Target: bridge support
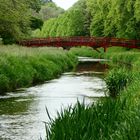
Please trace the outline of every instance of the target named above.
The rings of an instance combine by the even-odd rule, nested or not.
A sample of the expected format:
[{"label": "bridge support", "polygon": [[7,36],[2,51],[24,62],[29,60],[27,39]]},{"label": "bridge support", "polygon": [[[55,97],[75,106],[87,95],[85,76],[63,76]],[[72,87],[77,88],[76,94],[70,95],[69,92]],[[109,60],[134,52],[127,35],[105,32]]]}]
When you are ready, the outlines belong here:
[{"label": "bridge support", "polygon": [[92,48],[95,50],[99,53],[102,53],[96,48]]},{"label": "bridge support", "polygon": [[104,52],[108,51],[107,50],[107,47],[105,45],[104,47]]}]

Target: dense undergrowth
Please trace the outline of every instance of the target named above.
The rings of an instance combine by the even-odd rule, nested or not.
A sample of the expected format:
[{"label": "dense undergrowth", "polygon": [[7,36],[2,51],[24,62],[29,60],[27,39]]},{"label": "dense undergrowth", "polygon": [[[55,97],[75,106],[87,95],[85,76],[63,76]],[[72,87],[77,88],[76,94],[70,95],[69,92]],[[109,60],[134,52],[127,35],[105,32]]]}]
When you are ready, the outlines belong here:
[{"label": "dense undergrowth", "polygon": [[61,49],[49,48],[26,48],[18,46],[12,45],[14,46],[0,46],[0,94],[4,93],[5,92],[14,90],[21,87],[27,87],[33,85],[31,84],[35,84],[58,77],[62,72],[72,69],[76,64],[77,62],[75,55],[69,52],[65,51]]},{"label": "dense undergrowth", "polygon": [[[140,62],[139,52],[134,50],[130,51],[124,49],[119,51],[115,51],[115,49],[110,49],[107,54],[102,54],[102,57],[114,60],[108,63],[115,65],[117,61],[117,67],[111,69],[105,78],[108,90],[108,94],[114,97],[106,97],[108,98],[98,100],[98,102],[94,103],[90,106],[86,106],[78,102],[74,108],[70,107],[60,112],[55,120],[50,120],[50,123],[46,125],[47,140],[60,140],[58,139],[65,140],[136,140],[140,139],[140,108],[140,88],[139,84],[140,76],[140,72],[138,69]],[[128,62],[132,66],[128,68]],[[119,62],[125,63],[123,64]]]},{"label": "dense undergrowth", "polygon": [[1,45],[0,48],[0,94],[2,94],[9,91],[12,91],[18,88],[31,86],[31,85],[46,81],[51,79],[56,78],[62,73],[71,69],[75,67],[78,62],[77,56],[91,56],[91,57],[95,56],[96,52],[91,48],[85,48],[87,47],[79,48],[73,48],[69,51],[66,51],[61,48],[57,49],[52,47],[53,48],[27,48],[19,46],[14,45],[4,46]]}]

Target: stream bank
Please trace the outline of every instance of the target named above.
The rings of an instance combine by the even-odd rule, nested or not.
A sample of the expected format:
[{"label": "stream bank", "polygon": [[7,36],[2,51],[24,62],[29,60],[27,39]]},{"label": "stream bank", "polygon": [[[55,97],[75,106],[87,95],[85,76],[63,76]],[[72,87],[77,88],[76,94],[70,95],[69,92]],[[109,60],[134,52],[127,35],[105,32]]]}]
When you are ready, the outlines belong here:
[{"label": "stream bank", "polygon": [[[83,100],[84,100],[86,104],[90,104],[97,100],[97,99],[105,96],[104,91],[106,85],[103,79],[105,71],[108,70],[103,65],[99,63],[99,61],[89,62],[88,58],[81,58],[80,57],[81,61],[77,67],[74,72],[68,72],[63,74],[60,78],[48,81],[42,84],[32,87],[14,92],[10,92],[3,96],[0,96],[0,116],[1,114],[0,123],[0,139],[17,140],[22,139],[27,140],[31,139],[36,140],[40,137],[45,138],[45,131],[44,122],[48,121],[47,118],[48,118],[45,107],[47,107],[51,117],[55,118],[57,115],[57,111],[60,112],[62,108],[66,108],[71,105],[73,106],[77,102],[77,98],[82,104]],[[84,60],[87,59],[87,62],[82,62]]]}]

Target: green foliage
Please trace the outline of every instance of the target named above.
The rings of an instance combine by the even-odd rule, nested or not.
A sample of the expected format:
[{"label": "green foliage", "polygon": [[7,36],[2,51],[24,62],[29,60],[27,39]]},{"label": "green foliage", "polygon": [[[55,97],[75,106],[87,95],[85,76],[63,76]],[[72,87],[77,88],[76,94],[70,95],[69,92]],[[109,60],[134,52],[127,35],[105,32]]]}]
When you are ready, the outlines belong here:
[{"label": "green foliage", "polygon": [[0,94],[5,93],[3,92],[8,91],[9,87],[9,80],[4,74],[0,74],[0,87],[1,91],[0,89]]},{"label": "green foliage", "polygon": [[42,6],[38,14],[38,17],[41,17],[42,20],[45,21],[51,18],[54,18],[59,16],[59,15],[64,13],[64,10],[61,8],[56,6],[56,4],[52,2],[47,2],[46,4],[42,5]]},{"label": "green foliage", "polygon": [[139,67],[140,62],[139,59],[140,59],[139,56],[139,50],[134,50],[136,49],[132,50],[127,50],[126,48],[116,47],[111,47],[113,48],[109,48],[106,53],[105,53],[101,56],[107,59],[111,59],[113,63],[117,63],[118,65],[122,66],[122,64],[128,66],[133,66],[134,68]]},{"label": "green foliage", "polygon": [[86,106],[83,104],[77,103],[74,107],[70,107],[64,110],[63,110],[59,113],[57,118],[53,120],[50,120],[50,124],[46,126],[47,138],[49,140],[55,140],[60,139],[71,140],[69,139],[78,140],[85,140],[90,139],[99,140],[105,140],[112,139],[119,140],[117,139],[123,140],[128,138],[132,140],[135,138],[136,140],[140,138],[139,131],[139,127],[140,123],[138,120],[140,119],[139,110],[139,105],[140,105],[138,101],[139,97],[138,98],[139,94],[140,87],[139,89],[138,83],[135,82],[130,85],[132,86],[127,87],[127,90],[123,91],[123,93],[117,98],[115,100],[111,98],[106,99],[97,101],[97,103],[93,104],[90,106]]},{"label": "green foliage", "polygon": [[0,94],[7,91],[11,91],[21,87],[27,87],[37,83],[52,79],[57,77],[63,72],[73,68],[76,64],[77,63],[77,59],[75,57],[72,53],[69,53],[59,49],[47,48],[38,48],[34,49],[26,48],[18,46],[0,46]]},{"label": "green foliage", "polygon": [[84,34],[84,29],[83,31],[84,25],[84,20],[85,22],[84,13],[82,13],[82,10],[76,9],[77,10],[73,10],[68,14],[68,18],[70,16],[68,23],[67,30],[67,35],[70,36],[83,36]]},{"label": "green foliage", "polygon": [[2,39],[3,37],[3,42],[6,44],[13,43],[24,38],[26,38],[30,36],[31,32],[31,28],[33,29],[40,28],[43,23],[42,21],[33,14],[33,11],[39,12],[41,5],[41,1],[39,0],[1,0],[0,9],[0,35]]},{"label": "green foliage", "polygon": [[90,32],[92,36],[104,36],[104,27],[105,19],[108,13],[110,6],[110,0],[94,0],[94,2],[93,4],[90,0],[88,1],[87,2],[88,8],[91,13],[92,17],[92,19],[90,27]]},{"label": "green foliage", "polygon": [[139,0],[116,0],[114,3],[114,0],[79,0],[75,5],[63,14],[52,20],[48,20],[44,25],[41,31],[40,35],[44,37],[53,36],[51,37],[58,36],[85,36],[89,35],[94,36],[107,36],[123,38],[139,39],[140,38],[140,34],[139,30],[140,26],[139,11],[140,11],[139,6],[140,5]]},{"label": "green foliage", "polygon": [[101,53],[96,52],[93,48],[87,47],[74,47],[76,48],[71,48],[70,51],[70,53],[77,55],[75,56],[79,56],[90,57],[99,58],[100,54]]},{"label": "green foliage", "polygon": [[[136,140],[140,139],[139,127],[140,125],[140,104],[139,100],[140,94],[140,88],[139,84],[140,76],[139,70],[134,68],[132,69],[114,69],[110,71],[106,78],[107,86],[111,92],[116,94],[115,96],[119,94],[116,99],[109,97],[104,99],[100,99],[95,103],[90,106],[86,106],[78,102],[74,107],[70,107],[61,111],[55,119],[51,119],[49,123],[46,124],[46,130],[47,134],[46,136],[47,140],[55,140],[59,139],[70,140],[70,139],[75,140],[110,140],[108,139],[117,140]],[[135,59],[136,57],[130,53],[135,53],[127,51],[122,53],[130,54],[124,60],[126,60],[130,57]],[[118,56],[118,52],[116,53],[112,53],[114,58]],[[140,64],[138,55],[136,61]],[[135,64],[135,60],[130,63]]]},{"label": "green foliage", "polygon": [[25,0],[25,2],[30,6],[28,7],[34,10],[34,11],[39,12],[41,8],[42,0]]},{"label": "green foliage", "polygon": [[[109,36],[123,38],[140,39],[140,30],[139,32],[140,24],[139,12],[140,10],[140,4],[139,0],[115,0],[117,1],[111,0],[80,0],[71,8],[66,12],[61,8],[56,6],[56,4],[50,0],[51,1],[39,0],[17,0],[9,1],[11,0],[4,1],[6,0],[1,0],[0,11],[0,35],[3,39],[4,43],[14,42],[23,38],[29,37],[31,29],[36,29],[38,30],[33,32],[33,37],[44,37],[67,36]],[[42,21],[40,20],[40,18],[45,22],[41,30]],[[40,32],[37,28],[41,28]],[[30,27],[31,24],[31,28]]]},{"label": "green foliage", "polygon": [[[46,21],[45,21],[43,26],[39,34],[37,33],[36,37],[47,37],[64,36],[82,36],[89,35],[90,18],[88,13],[86,9],[86,4],[84,0],[80,0],[82,1],[78,1],[78,3],[72,8],[67,11],[63,14],[58,16],[57,18],[53,18]],[[35,37],[35,34],[34,35]],[[39,35],[41,36],[38,36]]]},{"label": "green foliage", "polygon": [[15,1],[7,0],[1,0],[0,9],[0,34],[3,39],[4,43],[14,42],[16,40],[20,39],[24,37],[28,34],[29,30],[30,12],[28,9],[28,5],[22,0],[13,0]]},{"label": "green foliage", "polygon": [[37,30],[32,31],[32,37],[41,37],[40,33],[40,29],[35,29]]},{"label": "green foliage", "polygon": [[31,22],[31,28],[34,30],[39,28],[40,30],[43,25],[43,21],[42,20],[35,17],[32,17]]},{"label": "green foliage", "polygon": [[87,8],[90,13],[91,13],[92,17],[92,21],[90,27],[90,32],[92,36],[110,36],[122,38],[126,38],[139,39],[140,37],[139,26],[140,28],[139,12],[140,11],[139,6],[140,5],[139,0],[115,0],[117,1],[111,0],[87,0]]},{"label": "green foliage", "polygon": [[114,69],[108,72],[110,73],[108,75],[105,79],[107,86],[107,88],[109,91],[110,96],[114,97],[118,96],[122,89],[123,90],[127,85],[128,87],[128,83],[129,85],[133,79],[132,73],[125,69],[126,68],[123,68],[119,69]]},{"label": "green foliage", "polygon": [[135,16],[137,21],[140,21],[140,15],[139,17],[140,13],[140,1],[138,0],[136,0],[134,6],[135,10],[134,13],[135,11]]},{"label": "green foliage", "polygon": [[[55,18],[54,20],[53,18],[45,22],[44,23],[44,24],[40,32],[40,37],[48,37],[52,35],[53,37],[53,33],[56,34],[57,27],[56,29],[55,27],[57,22]],[[52,30],[53,29],[55,30]]]}]

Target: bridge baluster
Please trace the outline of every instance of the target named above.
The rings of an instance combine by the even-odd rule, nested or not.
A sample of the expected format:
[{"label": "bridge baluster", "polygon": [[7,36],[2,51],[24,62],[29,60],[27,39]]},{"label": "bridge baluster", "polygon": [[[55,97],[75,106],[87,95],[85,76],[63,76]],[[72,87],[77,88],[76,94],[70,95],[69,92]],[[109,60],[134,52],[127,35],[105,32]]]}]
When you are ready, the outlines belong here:
[{"label": "bridge baluster", "polygon": [[123,39],[117,38],[100,37],[88,37],[78,36],[76,37],[53,37],[43,38],[39,38],[28,40],[24,40],[17,43],[24,46],[30,46],[28,47],[35,46],[54,46],[58,47],[71,46],[80,46],[84,45],[85,46],[98,47],[104,47],[105,52],[108,46],[120,46],[132,48],[136,48],[140,49],[140,40]]}]

